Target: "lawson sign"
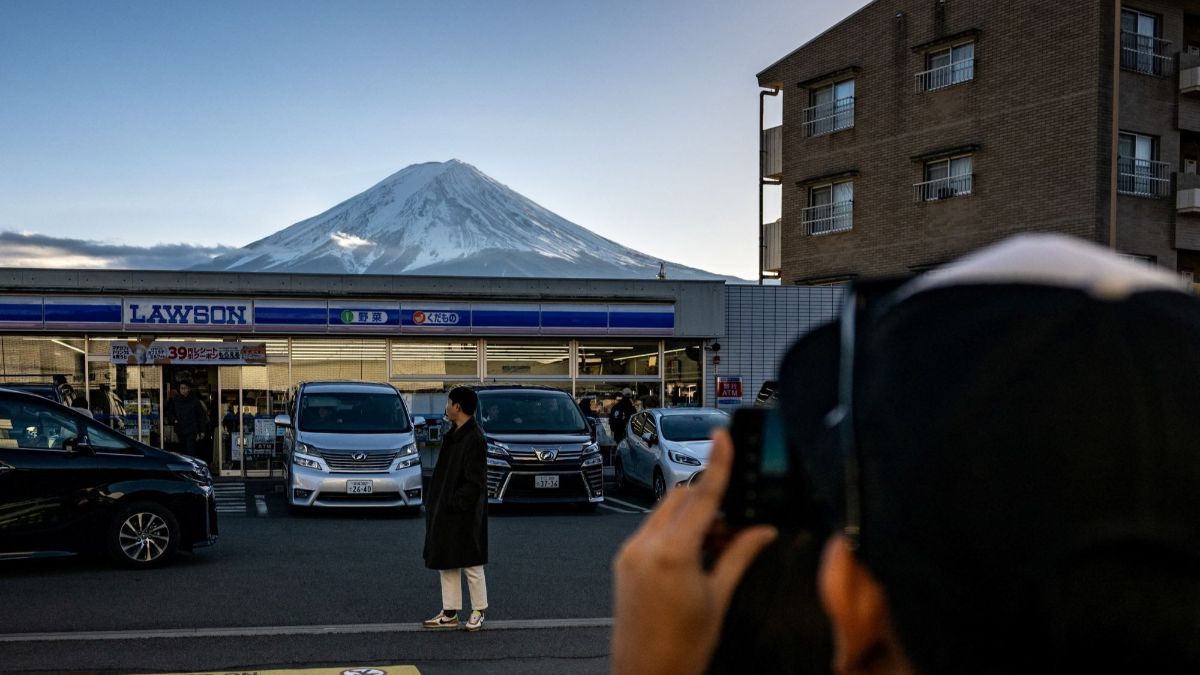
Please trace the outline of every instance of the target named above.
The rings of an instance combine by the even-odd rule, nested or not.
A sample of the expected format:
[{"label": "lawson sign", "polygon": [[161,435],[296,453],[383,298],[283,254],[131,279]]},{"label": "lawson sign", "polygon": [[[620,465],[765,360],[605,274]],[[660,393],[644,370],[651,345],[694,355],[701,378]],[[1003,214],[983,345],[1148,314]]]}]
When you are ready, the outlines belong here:
[{"label": "lawson sign", "polygon": [[253,325],[254,319],[251,300],[244,299],[151,298],[127,298],[124,302],[124,326],[137,329],[164,328],[175,330],[226,330],[230,328],[249,327]]}]

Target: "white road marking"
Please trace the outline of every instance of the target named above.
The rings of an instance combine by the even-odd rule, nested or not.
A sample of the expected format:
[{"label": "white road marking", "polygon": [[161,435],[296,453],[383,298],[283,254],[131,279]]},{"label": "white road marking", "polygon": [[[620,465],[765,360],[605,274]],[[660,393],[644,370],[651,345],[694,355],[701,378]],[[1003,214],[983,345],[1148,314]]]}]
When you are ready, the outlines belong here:
[{"label": "white road marking", "polygon": [[598,505],[601,508],[625,515],[635,515],[638,513],[636,512],[624,509],[609,505],[609,504],[602,503]]},{"label": "white road marking", "polygon": [[264,495],[255,495],[255,505],[258,516],[264,516],[268,515],[268,509]]},{"label": "white road marking", "polygon": [[614,498],[606,495],[605,498],[606,502],[610,501],[621,506],[634,509],[638,512],[645,513],[650,512],[650,509]]},{"label": "white road marking", "polygon": [[[0,643],[54,642],[77,641],[122,641],[156,639],[185,639],[301,635],[316,635],[426,632],[419,622],[408,623],[278,626],[144,630],[17,633],[0,634]],[[583,619],[499,620],[486,622],[484,630],[529,630],[575,628],[610,628],[613,624],[613,618]]]}]

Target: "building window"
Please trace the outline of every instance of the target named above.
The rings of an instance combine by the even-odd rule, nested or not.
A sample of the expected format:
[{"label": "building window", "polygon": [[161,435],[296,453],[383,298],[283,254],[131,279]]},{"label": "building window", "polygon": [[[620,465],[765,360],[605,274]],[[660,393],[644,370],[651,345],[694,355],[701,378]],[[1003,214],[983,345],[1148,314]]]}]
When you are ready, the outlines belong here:
[{"label": "building window", "polygon": [[972,194],[973,186],[973,158],[969,155],[929,161],[924,164],[923,181],[915,185],[915,202],[928,202]]},{"label": "building window", "polygon": [[927,53],[925,63],[926,70],[916,75],[917,91],[933,91],[972,80],[974,76],[974,42],[967,42],[955,46]]},{"label": "building window", "polygon": [[1161,22],[1160,17],[1129,9],[1123,9],[1121,15],[1121,68],[1128,70],[1163,77],[1171,75],[1173,60],[1170,54],[1170,41],[1161,39]]},{"label": "building window", "polygon": [[1155,137],[1134,133],[1122,132],[1119,137],[1118,160],[1118,193],[1129,195],[1156,198],[1169,196],[1170,188],[1170,167],[1168,163],[1158,161],[1158,141]]},{"label": "building window", "polygon": [[810,90],[810,107],[804,110],[804,124],[806,136],[818,136],[854,127],[855,79],[850,79]]},{"label": "building window", "polygon": [[809,188],[809,206],[803,210],[803,221],[806,234],[813,235],[827,234],[849,230],[853,227],[853,181],[846,181]]}]

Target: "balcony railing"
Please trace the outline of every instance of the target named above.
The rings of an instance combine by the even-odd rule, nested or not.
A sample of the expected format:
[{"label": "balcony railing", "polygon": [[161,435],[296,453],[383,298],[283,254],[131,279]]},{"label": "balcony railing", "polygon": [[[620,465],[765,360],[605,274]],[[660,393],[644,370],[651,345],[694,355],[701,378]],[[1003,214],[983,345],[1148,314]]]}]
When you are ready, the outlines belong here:
[{"label": "balcony railing", "polygon": [[914,184],[914,201],[919,202],[928,202],[970,195],[973,188],[973,174],[964,174]]},{"label": "balcony railing", "polygon": [[916,92],[924,92],[933,91],[971,80],[974,76],[974,59],[972,58],[950,64],[918,73],[916,77]]},{"label": "balcony railing", "polygon": [[1161,198],[1169,196],[1171,188],[1171,167],[1170,163],[1125,157],[1118,157],[1118,193],[1143,197]]},{"label": "balcony railing", "polygon": [[1170,53],[1171,41],[1128,31],[1122,31],[1121,38],[1121,68],[1160,77],[1168,77],[1174,74],[1174,60]]},{"label": "balcony railing", "polygon": [[852,229],[853,223],[853,200],[839,202],[809,207],[803,210],[802,214],[806,235],[819,235],[844,231]]},{"label": "balcony railing", "polygon": [[854,127],[854,111],[855,97],[847,97],[836,101],[820,104],[804,109],[804,127],[806,136],[816,136],[830,133]]}]

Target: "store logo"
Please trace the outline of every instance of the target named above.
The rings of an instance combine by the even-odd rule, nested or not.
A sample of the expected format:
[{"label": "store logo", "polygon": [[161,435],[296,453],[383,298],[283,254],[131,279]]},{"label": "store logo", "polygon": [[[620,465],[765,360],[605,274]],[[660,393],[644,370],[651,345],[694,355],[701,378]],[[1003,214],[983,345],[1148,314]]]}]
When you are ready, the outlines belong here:
[{"label": "store logo", "polygon": [[340,319],[343,324],[386,324],[388,320],[386,312],[381,310],[343,310],[340,315]]},{"label": "store logo", "polygon": [[457,325],[460,321],[460,315],[456,312],[449,312],[437,311],[427,312],[418,310],[413,312],[412,322],[416,325]]},{"label": "store logo", "polygon": [[147,307],[143,305],[130,303],[127,323],[134,324],[208,325],[248,325],[247,316],[248,305],[151,304]]}]

